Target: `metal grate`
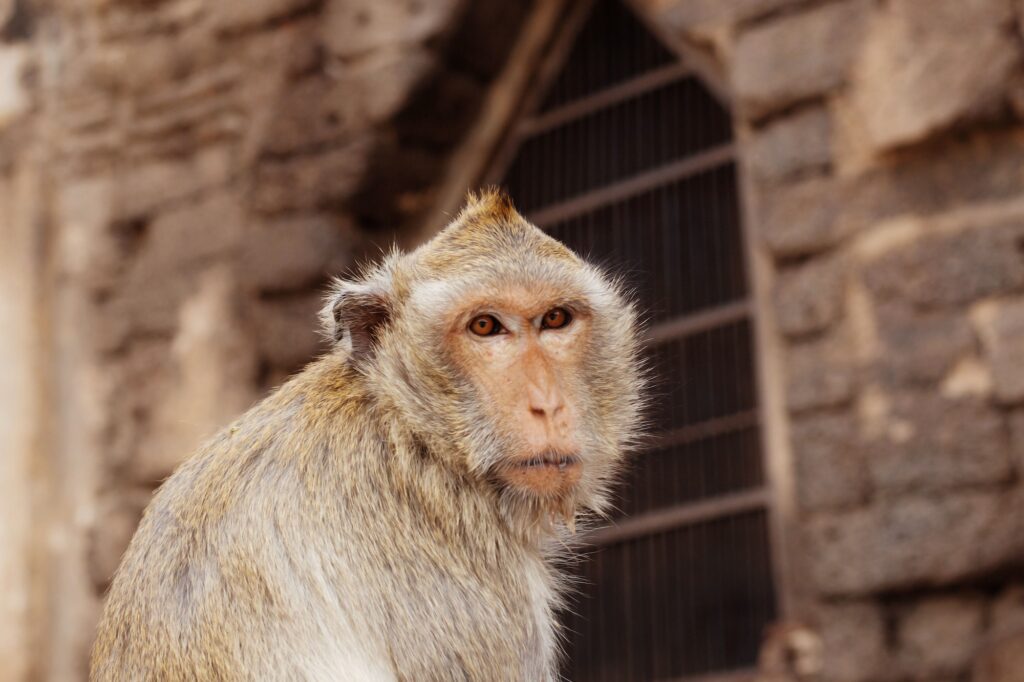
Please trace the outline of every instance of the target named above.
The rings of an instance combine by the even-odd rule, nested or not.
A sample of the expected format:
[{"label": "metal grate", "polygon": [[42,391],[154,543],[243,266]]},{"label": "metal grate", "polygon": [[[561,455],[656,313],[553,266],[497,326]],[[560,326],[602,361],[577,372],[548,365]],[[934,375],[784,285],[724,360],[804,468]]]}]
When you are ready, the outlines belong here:
[{"label": "metal grate", "polygon": [[592,552],[576,569],[581,579],[579,593],[564,616],[568,654],[564,675],[576,681],[673,679],[751,669],[755,662],[763,628],[776,616],[769,536],[769,512],[756,381],[751,302],[746,273],[730,113],[618,0],[596,0],[584,19],[569,20],[562,43],[552,50],[552,60],[564,58],[533,111],[514,131],[503,155],[506,167],[495,170],[527,217],[579,252],[620,272],[635,286],[652,319],[648,349],[657,374],[656,435],[647,451],[638,454],[618,497],[616,524],[591,536]]},{"label": "metal grate", "polygon": [[[547,91],[542,111],[564,106],[580,98],[661,66],[676,62],[674,55],[644,29],[630,12],[618,2],[597,2],[590,12],[584,28],[574,41],[568,57]],[[616,42],[605,42],[610,37]]]}]

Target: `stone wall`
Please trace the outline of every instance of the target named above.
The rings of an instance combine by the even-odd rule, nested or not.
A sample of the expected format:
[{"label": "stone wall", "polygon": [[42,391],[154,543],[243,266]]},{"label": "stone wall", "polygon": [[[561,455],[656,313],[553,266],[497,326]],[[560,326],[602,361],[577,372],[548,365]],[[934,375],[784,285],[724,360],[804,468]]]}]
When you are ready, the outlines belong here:
[{"label": "stone wall", "polygon": [[462,132],[473,121],[531,3],[399,0],[246,0],[238,2],[102,0],[0,0],[0,326],[19,330],[0,339],[0,439],[16,449],[0,463],[0,493],[16,513],[0,523],[0,660],[0,679],[82,679],[103,591],[154,488],[202,441],[322,350],[315,317],[326,280],[386,246],[430,205],[433,188]]},{"label": "stone wall", "polygon": [[781,346],[797,507],[794,566],[799,573],[797,602],[824,639],[822,679],[850,682],[877,680],[1020,680],[1024,666],[1024,210],[1024,4],[1007,0],[840,0],[825,2],[786,0],[638,1],[658,23],[718,65],[744,137],[745,168],[752,187],[752,228],[756,248],[770,264],[772,334]]}]

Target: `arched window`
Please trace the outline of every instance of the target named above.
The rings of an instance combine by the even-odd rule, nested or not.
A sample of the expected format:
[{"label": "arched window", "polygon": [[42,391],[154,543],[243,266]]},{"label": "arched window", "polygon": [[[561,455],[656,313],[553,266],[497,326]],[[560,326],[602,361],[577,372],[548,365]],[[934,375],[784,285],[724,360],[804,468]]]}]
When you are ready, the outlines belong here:
[{"label": "arched window", "polygon": [[573,681],[673,679],[753,668],[765,625],[776,617],[776,603],[770,547],[769,504],[756,382],[753,307],[743,241],[731,114],[677,55],[658,41],[619,0],[598,0],[564,30],[548,58],[547,81],[527,97],[532,103],[514,128],[489,179],[505,185],[523,214],[548,232],[594,260],[611,265],[634,283],[651,318],[649,349],[657,375],[653,445],[636,457],[619,500],[616,524],[587,538],[593,550],[579,569],[584,580],[565,620],[569,659],[565,673]]}]

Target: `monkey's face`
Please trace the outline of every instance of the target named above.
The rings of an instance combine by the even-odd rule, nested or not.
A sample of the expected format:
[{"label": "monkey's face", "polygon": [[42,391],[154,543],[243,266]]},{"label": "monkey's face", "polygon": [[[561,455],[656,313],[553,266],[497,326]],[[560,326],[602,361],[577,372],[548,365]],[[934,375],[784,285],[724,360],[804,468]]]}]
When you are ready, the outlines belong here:
[{"label": "monkey's face", "polygon": [[635,311],[616,282],[523,219],[502,196],[486,194],[432,241],[410,254],[394,254],[358,281],[338,283],[325,315],[331,333],[365,375],[380,404],[435,457],[497,489],[512,504],[512,512],[552,510],[570,517],[577,505],[601,512],[607,504],[606,492],[629,445],[636,441],[641,385]]},{"label": "monkey's face", "polygon": [[461,300],[446,337],[455,365],[473,387],[494,429],[493,439],[503,442],[499,452],[486,453],[491,461],[482,462],[501,483],[523,493],[548,498],[564,497],[579,483],[586,461],[580,430],[580,415],[587,407],[579,377],[583,376],[591,324],[591,309],[583,300],[566,298],[540,285],[497,288]]}]

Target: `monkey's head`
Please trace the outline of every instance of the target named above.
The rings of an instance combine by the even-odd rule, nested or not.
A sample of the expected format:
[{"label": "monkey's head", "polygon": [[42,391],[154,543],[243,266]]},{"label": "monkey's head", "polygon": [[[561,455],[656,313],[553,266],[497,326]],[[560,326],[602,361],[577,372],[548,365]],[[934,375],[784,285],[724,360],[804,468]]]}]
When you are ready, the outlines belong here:
[{"label": "monkey's head", "polygon": [[330,335],[366,379],[380,409],[389,412],[428,453],[467,476],[493,486],[508,512],[533,518],[546,512],[562,515],[571,526],[578,506],[602,513],[607,505],[607,489],[636,433],[640,410],[641,377],[636,312],[617,282],[523,219],[501,193],[488,192],[471,198],[461,214],[435,238],[410,254],[393,253],[354,281],[337,281],[323,315]]}]

